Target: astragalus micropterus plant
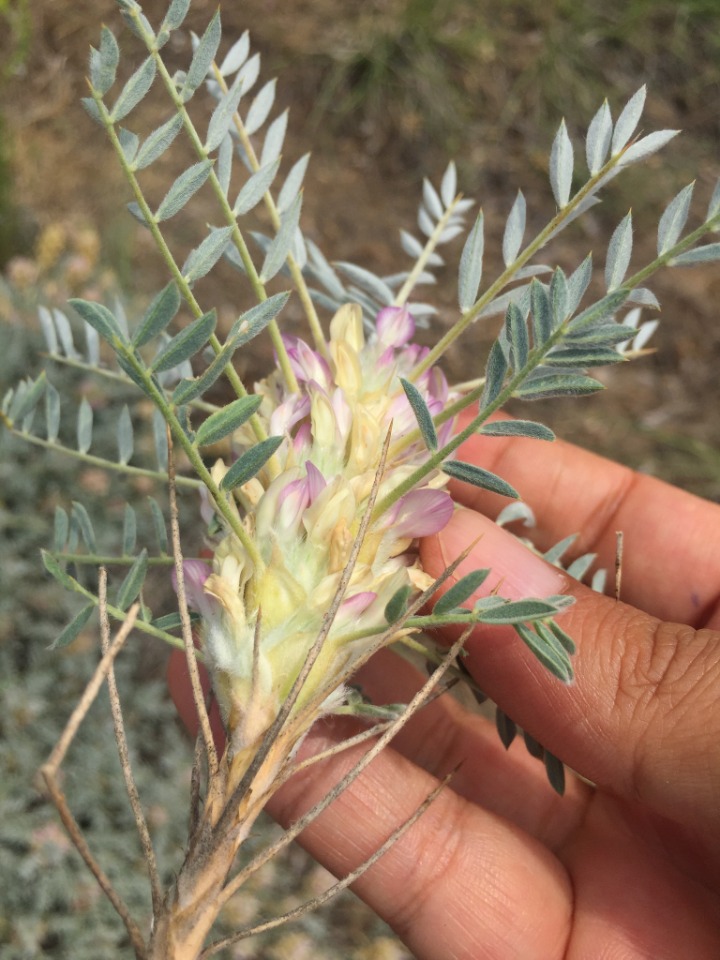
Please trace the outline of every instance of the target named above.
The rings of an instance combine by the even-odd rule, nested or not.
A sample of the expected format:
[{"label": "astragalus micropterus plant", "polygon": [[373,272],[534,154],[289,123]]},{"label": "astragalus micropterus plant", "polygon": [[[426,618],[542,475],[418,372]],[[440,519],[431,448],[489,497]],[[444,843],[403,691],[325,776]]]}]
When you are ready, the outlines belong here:
[{"label": "astragalus micropterus plant", "polygon": [[[445,487],[450,477],[516,498],[517,493],[499,477],[453,456],[472,433],[552,440],[551,430],[531,420],[492,419],[508,400],[584,395],[601,388],[586,369],[624,360],[641,351],[652,326],[637,327],[639,306],[656,306],[644,280],[660,266],[716,258],[718,244],[695,245],[720,222],[717,190],[704,223],[682,238],[692,191],[687,187],[670,203],[659,224],[657,259],[628,276],[632,247],[631,216],[624,217],[609,243],[603,296],[589,303],[590,258],[570,273],[535,261],[547,242],[595,201],[597,192],[620,171],[666,144],[674,130],[634,138],[646,94],[639,90],[613,122],[607,103],[594,116],[585,138],[589,179],[573,193],[574,148],[563,122],[553,143],[549,172],[557,213],[535,237],[526,242],[526,200],[520,192],[510,212],[502,244],[504,271],[482,289],[484,218],[478,214],[462,249],[458,281],[459,318],[429,350],[415,344],[415,325],[433,312],[414,293],[442,261],[438,249],[461,232],[470,203],[459,195],[452,163],[437,189],[426,180],[419,217],[421,239],[403,232],[403,249],[413,257],[411,269],[383,278],[353,264],[331,264],[299,228],[306,157],[290,168],[276,197],[286,117],[272,119],[274,81],[243,103],[258,79],[259,63],[245,35],[216,63],[221,37],[219,13],[196,44],[187,72],[171,74],[162,56],[169,36],[181,26],[189,4],[175,0],[156,31],[133,0],[121,0],[121,10],[147,57],[113,98],[120,51],[107,27],[91,56],[88,110],[107,132],[133,193],[132,212],[149,230],[172,278],[134,324],[120,307],[73,300],[87,336],[87,352],[77,351],[69,319],[60,310],[41,314],[51,357],[121,383],[156,408],[157,468],[133,465],[135,418],[125,406],[118,416],[118,462],[92,457],[92,411],[80,405],[76,449],[60,443],[60,396],[43,374],[5,395],[2,421],[30,441],[112,469],[170,482],[174,557],[169,557],[160,536],[158,556],[136,551],[134,511],[126,512],[121,562],[130,567],[110,600],[67,572],[67,564],[103,565],[89,515],[80,504],[57,512],[55,545],[45,556],[47,569],[86,603],[60,639],[69,643],[99,606],[107,651],[97,677],[112,678],[109,616],[186,649],[202,731],[187,853],[170,890],[161,889],[141,808],[135,805],[153,893],[153,926],[147,938],[119,902],[71,822],[55,777],[65,744],[44,769],[48,784],[78,845],[126,923],[138,957],[190,958],[221,949],[206,944],[215,919],[231,895],[273,850],[233,872],[237,854],[265,802],[294,769],[301,740],[317,718],[342,712],[367,719],[374,745],[350,776],[355,776],[456,666],[461,640],[448,655],[438,650],[426,632],[443,625],[509,624],[562,683],[572,682],[572,641],[555,621],[570,601],[558,596],[506,601],[499,592],[476,598],[489,571],[475,570],[430,604],[439,586],[419,566],[417,539],[441,530],[455,507]],[[417,652],[439,666],[412,705],[384,712],[361,700],[348,684],[355,670],[379,648],[390,644]],[[195,286],[223,256],[238,268],[255,301],[220,337],[215,312],[198,301]],[[493,317],[503,317],[500,332],[472,383],[448,386],[438,364],[452,342]],[[213,195],[219,220],[182,263],[176,259],[167,224],[202,188]],[[198,155],[159,201],[147,198],[141,176],[183,132]],[[207,522],[207,558],[181,558],[175,496],[188,488]],[[266,330],[273,341],[277,366],[249,391],[231,363],[236,351]],[[174,563],[179,612],[153,618],[143,586],[151,560]],[[163,86],[172,115],[143,139],[122,124],[153,86]],[[197,672],[196,639],[223,717],[224,745],[218,756]],[[292,290],[307,314],[307,339],[283,335],[277,322]],[[216,101],[204,136],[186,106],[206,86]],[[264,202],[275,233],[248,241],[244,217]],[[221,407],[208,403],[207,392],[224,377],[233,397]],[[183,303],[193,319],[172,337],[167,333]],[[550,780],[561,790],[562,766],[545,753]],[[33,434],[33,415],[44,399],[45,436]],[[285,834],[284,845],[318,812],[317,808]],[[175,476],[174,460],[181,451],[190,469]],[[267,285],[287,278],[289,290],[271,294]],[[206,452],[225,443],[225,454],[213,462]],[[115,358],[110,364],[99,348],[100,338]],[[500,729],[508,737],[511,721],[501,715]]]}]

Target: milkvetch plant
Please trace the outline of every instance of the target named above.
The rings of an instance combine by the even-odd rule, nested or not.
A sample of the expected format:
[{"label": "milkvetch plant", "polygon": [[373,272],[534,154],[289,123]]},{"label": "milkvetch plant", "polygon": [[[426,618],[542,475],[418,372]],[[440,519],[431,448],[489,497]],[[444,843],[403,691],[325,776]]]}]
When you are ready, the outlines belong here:
[{"label": "milkvetch plant", "polygon": [[[598,194],[616,175],[665,146],[677,131],[638,132],[646,91],[640,89],[614,118],[606,101],[592,118],[585,137],[586,180],[577,172],[576,151],[563,121],[555,137],[548,162],[555,214],[535,236],[527,237],[525,196],[519,191],[504,226],[501,275],[483,278],[484,226],[482,210],[466,225],[473,202],[461,196],[452,162],[436,185],[425,179],[416,232],[400,231],[407,268],[383,278],[356,264],[331,261],[301,229],[305,155],[287,170],[281,156],[288,115],[274,115],[275,80],[259,85],[260,61],[246,33],[224,51],[219,11],[194,43],[186,71],[171,72],[164,57],[169,39],[183,24],[190,0],[172,0],[160,27],[152,27],[136,0],[117,0],[144,59],[124,83],[117,82],[121,48],[107,26],[91,56],[87,109],[109,138],[131,192],[130,212],[148,229],[170,280],[136,318],[120,305],[72,299],[69,310],[39,310],[51,362],[73,366],[125,390],[129,401],[118,410],[116,461],[93,454],[92,406],[81,400],[74,440],[61,437],[61,398],[46,372],[19,384],[2,399],[2,424],[27,441],[168,490],[171,538],[159,499],[149,499],[149,523],[126,506],[120,556],[103,555],[90,514],[80,502],[56,510],[53,548],[43,554],[47,571],[85,602],[56,643],[71,643],[99,609],[103,654],[95,679],[44,771],[47,786],[79,850],[124,921],[138,958],[207,958],[234,941],[292,919],[298,912],[258,923],[225,940],[208,943],[218,913],[249,876],[333,801],[434,691],[461,677],[483,698],[462,667],[462,643],[476,624],[509,624],[560,683],[572,683],[573,641],[561,627],[567,596],[533,597],[512,601],[481,590],[489,569],[454,580],[460,557],[435,581],[421,567],[416,541],[445,527],[455,507],[446,486],[451,477],[515,499],[497,522],[533,518],[504,479],[455,455],[473,433],[553,441],[552,431],[532,419],[494,419],[508,401],[589,395],[603,387],[589,370],[641,355],[657,321],[641,319],[641,310],[659,306],[645,282],[658,268],[718,259],[720,243],[701,241],[720,226],[720,186],[701,224],[686,232],[693,187],[683,188],[658,221],[656,258],[632,270],[632,215],[623,218],[609,241],[600,298],[588,295],[594,267],[590,254],[571,272],[541,261],[545,244],[598,201]],[[132,629],[185,649],[200,722],[188,847],[170,890],[162,889],[150,836],[130,771],[111,661]],[[57,770],[78,723],[104,679],[109,683],[120,754],[149,872],[153,919],[147,933],[129,913],[84,842],[58,784]],[[263,805],[298,766],[297,748],[318,717],[348,713],[364,720],[368,751],[342,783],[269,849],[238,868],[237,855]],[[380,647],[429,660],[433,675],[410,704],[379,708],[351,687],[352,676]],[[431,348],[416,343],[417,327],[432,325],[435,309],[418,293],[445,263],[439,250],[461,236],[456,317]],[[479,322],[499,330],[473,381],[449,385],[440,367],[447,349]],[[251,300],[227,330],[220,330],[216,309],[201,300],[196,286],[223,258],[238,269],[238,302]],[[214,203],[213,222],[185,259],[178,258],[171,220],[201,192]],[[148,196],[142,174],[182,136],[196,156],[160,198]],[[257,384],[243,382],[233,362],[248,341],[269,335],[276,363]],[[206,526],[202,556],[181,554],[177,497],[192,505]],[[154,567],[165,567],[178,595],[177,612],[155,615],[145,580]],[[163,92],[168,119],[144,136],[134,130],[133,112],[152,88]],[[198,671],[198,658],[208,670],[225,729],[225,750],[217,755]],[[153,405],[154,463],[135,447],[147,401]],[[552,786],[563,791],[563,765],[526,735],[527,747],[544,760]],[[303,336],[283,332],[283,313],[291,297],[307,319]],[[448,652],[434,643],[432,630],[451,624],[461,627],[461,637]],[[497,711],[498,731],[507,746],[517,732],[512,719]],[[263,205],[269,234],[252,231],[247,216]],[[582,556],[567,568],[572,576],[586,577],[594,558]],[[561,565],[569,539],[547,552],[547,560]],[[198,124],[195,102],[207,106],[208,123]],[[152,529],[155,541],[138,548],[144,528]],[[369,862],[318,901],[347,886]],[[388,838],[376,858],[415,820]],[[445,580],[453,584],[432,602]],[[122,624],[111,640],[110,621]]]}]

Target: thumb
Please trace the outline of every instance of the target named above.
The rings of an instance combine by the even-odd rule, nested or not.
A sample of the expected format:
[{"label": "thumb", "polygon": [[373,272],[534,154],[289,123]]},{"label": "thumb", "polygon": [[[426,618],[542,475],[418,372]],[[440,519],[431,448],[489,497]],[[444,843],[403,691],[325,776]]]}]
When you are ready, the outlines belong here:
[{"label": "thumb", "polygon": [[443,589],[474,569],[490,567],[492,572],[473,599],[497,589],[501,595],[510,599],[564,593],[574,596],[577,602],[559,617],[558,622],[574,640],[578,648],[573,660],[576,679],[571,685],[562,684],[539,663],[511,627],[477,627],[468,641],[466,665],[482,689],[513,719],[562,760],[589,779],[619,795],[643,802],[670,819],[681,819],[717,831],[716,814],[720,800],[720,712],[716,709],[720,677],[720,633],[661,621],[630,606],[592,591],[533,553],[518,540],[478,512],[459,508],[443,531],[421,542],[423,569],[437,577],[470,543],[478,542]]}]

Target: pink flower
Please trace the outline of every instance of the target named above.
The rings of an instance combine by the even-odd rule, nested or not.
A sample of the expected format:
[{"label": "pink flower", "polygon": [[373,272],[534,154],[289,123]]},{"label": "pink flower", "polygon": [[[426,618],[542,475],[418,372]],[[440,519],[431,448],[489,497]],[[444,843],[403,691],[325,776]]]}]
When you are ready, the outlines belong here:
[{"label": "pink flower", "polygon": [[406,307],[389,306],[380,310],[376,317],[376,329],[379,341],[384,345],[394,347],[401,347],[410,341],[415,331],[415,321],[412,315]]},{"label": "pink flower", "polygon": [[294,373],[298,380],[302,382],[315,381],[326,390],[330,389],[333,384],[333,377],[327,362],[320,354],[312,350],[302,339],[289,335],[284,335],[282,338]]},{"label": "pink flower", "polygon": [[449,521],[454,509],[452,498],[446,491],[426,488],[411,491],[401,498],[387,516],[386,524],[399,539],[424,537],[439,532]]},{"label": "pink flower", "polygon": [[[210,565],[200,560],[186,558],[183,562],[183,577],[186,596],[189,607],[199,613],[203,618],[208,619],[220,608],[217,601],[205,592],[204,585],[211,573]],[[177,593],[177,575],[174,567],[171,572],[171,581],[174,589]]]}]

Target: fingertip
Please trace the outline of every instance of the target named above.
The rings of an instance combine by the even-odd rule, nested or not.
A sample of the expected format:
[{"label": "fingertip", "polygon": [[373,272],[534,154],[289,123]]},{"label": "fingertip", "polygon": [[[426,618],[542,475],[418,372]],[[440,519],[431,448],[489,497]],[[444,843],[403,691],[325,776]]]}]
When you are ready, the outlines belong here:
[{"label": "fingertip", "polygon": [[439,577],[454,560],[471,546],[471,552],[459,565],[446,588],[467,574],[479,568],[491,568],[491,574],[482,586],[480,595],[487,595],[495,590],[508,599],[520,599],[526,597],[543,597],[561,593],[566,589],[568,578],[564,573],[546,562],[524,543],[483,515],[459,506],[444,529],[420,542],[420,555],[424,570],[432,576]]}]

